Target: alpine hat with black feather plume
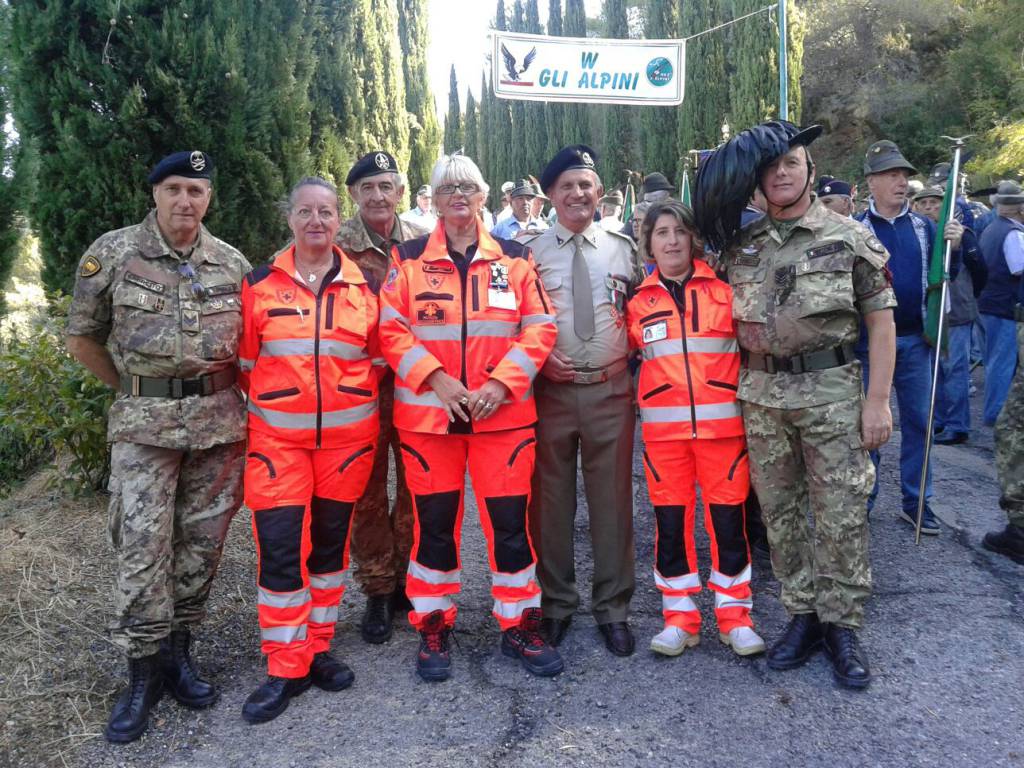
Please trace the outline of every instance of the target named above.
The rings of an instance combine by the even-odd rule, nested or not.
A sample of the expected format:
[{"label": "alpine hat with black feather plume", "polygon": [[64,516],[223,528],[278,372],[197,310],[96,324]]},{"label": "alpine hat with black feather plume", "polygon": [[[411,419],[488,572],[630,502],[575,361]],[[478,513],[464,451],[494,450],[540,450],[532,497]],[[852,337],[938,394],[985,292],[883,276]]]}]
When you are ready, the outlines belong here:
[{"label": "alpine hat with black feather plume", "polygon": [[758,184],[760,174],[764,167],[796,146],[809,146],[824,130],[818,124],[802,129],[785,120],[773,120],[747,129],[721,145],[701,163],[696,176],[693,205],[697,228],[707,244],[720,252],[733,242],[740,230],[741,215]]}]

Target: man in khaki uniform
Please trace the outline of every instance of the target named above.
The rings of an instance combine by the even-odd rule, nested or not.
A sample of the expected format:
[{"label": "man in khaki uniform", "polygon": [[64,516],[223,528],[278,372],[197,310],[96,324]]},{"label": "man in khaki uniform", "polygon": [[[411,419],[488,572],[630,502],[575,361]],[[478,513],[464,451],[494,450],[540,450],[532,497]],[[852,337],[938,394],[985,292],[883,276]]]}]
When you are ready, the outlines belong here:
[{"label": "man in khaki uniform", "polygon": [[[742,357],[738,396],[743,406],[752,478],[767,526],[773,569],[782,586],[782,602],[792,617],[784,636],[768,652],[769,669],[790,669],[802,665],[823,643],[830,656],[838,684],[863,689],[871,679],[854,631],[863,622],[863,606],[871,590],[866,502],[875,474],[867,453],[890,438],[892,423],[888,404],[895,349],[892,309],[896,302],[884,268],[888,256],[879,241],[858,223],[828,210],[820,201],[812,200],[813,166],[807,147],[821,132],[819,125],[801,131],[783,120],[746,130],[702,163],[698,175],[695,211],[701,232],[712,246],[723,250],[721,259],[733,291],[733,310]],[[861,370],[853,350],[863,318],[870,340],[870,379],[866,398],[862,395]],[[757,185],[769,203],[767,214],[739,233],[740,211]],[[727,196],[745,183],[750,187],[735,201]],[[814,529],[807,524],[808,506],[815,517]]]},{"label": "man in khaki uniform", "polygon": [[632,453],[635,424],[632,383],[627,366],[629,347],[624,318],[625,301],[636,283],[630,239],[600,228],[592,219],[603,188],[594,168],[596,153],[584,144],[564,148],[548,163],[540,182],[558,213],[558,224],[535,237],[523,240],[531,248],[558,327],[557,344],[536,382],[537,424],[537,458],[530,515],[531,537],[537,550],[545,633],[551,645],[559,645],[580,602],[575,582],[574,549],[577,455],[581,454],[594,554],[593,592],[591,609],[610,651],[625,657],[634,651],[634,639],[627,622],[630,599],[635,588],[632,507]]},{"label": "man in khaki uniform", "polygon": [[[404,580],[412,544],[412,511],[409,493],[404,477],[397,433],[393,427],[394,373],[389,368],[380,383],[379,411],[380,419],[380,436],[373,469],[366,491],[355,507],[352,523],[351,551],[356,565],[354,576],[367,598],[360,634],[367,643],[384,643],[392,636],[395,609],[411,607],[405,595]],[[335,241],[363,268],[373,274],[378,292],[390,263],[392,246],[428,234],[428,230],[414,223],[400,219],[396,214],[397,205],[404,199],[405,187],[395,159],[385,151],[374,151],[365,155],[354,164],[346,179],[349,195],[359,208],[356,215],[341,224]],[[396,465],[396,501],[389,514],[388,484],[389,445]]]},{"label": "man in khaki uniform", "polygon": [[239,251],[212,236],[201,224],[210,201],[212,162],[203,152],[174,153],[160,162],[149,176],[156,208],[142,223],[102,235],[81,259],[69,315],[67,345],[70,352],[100,379],[120,392],[108,416],[108,439],[112,443],[111,470],[110,532],[118,560],[113,640],[129,657],[131,683],[115,705],[105,734],[110,741],[127,742],[139,737],[146,727],[149,711],[166,687],[178,701],[194,709],[209,706],[217,699],[217,689],[200,677],[190,658],[191,628],[201,620],[230,520],[241,504],[245,430],[244,402],[235,384],[237,344],[241,325],[239,287],[250,266]]}]

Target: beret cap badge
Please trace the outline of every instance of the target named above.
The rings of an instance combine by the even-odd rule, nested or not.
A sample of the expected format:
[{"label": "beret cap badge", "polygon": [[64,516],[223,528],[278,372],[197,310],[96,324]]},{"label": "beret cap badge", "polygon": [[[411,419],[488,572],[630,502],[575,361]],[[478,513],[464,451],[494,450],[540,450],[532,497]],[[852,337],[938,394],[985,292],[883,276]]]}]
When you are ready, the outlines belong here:
[{"label": "beret cap badge", "polygon": [[200,151],[192,151],[189,159],[189,163],[193,170],[198,172],[204,170],[206,165],[205,155]]},{"label": "beret cap badge", "polygon": [[375,162],[378,167],[382,169],[386,169],[390,166],[389,158],[383,153],[377,153],[375,156]]}]

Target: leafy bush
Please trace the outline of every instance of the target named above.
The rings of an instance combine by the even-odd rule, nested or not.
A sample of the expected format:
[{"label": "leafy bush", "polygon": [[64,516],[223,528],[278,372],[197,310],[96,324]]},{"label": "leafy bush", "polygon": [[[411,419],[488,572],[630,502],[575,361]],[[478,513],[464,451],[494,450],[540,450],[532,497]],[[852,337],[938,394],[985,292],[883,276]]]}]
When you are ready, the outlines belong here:
[{"label": "leafy bush", "polygon": [[67,471],[61,482],[74,490],[100,489],[109,475],[109,455],[106,442],[106,415],[113,398],[112,391],[78,364],[66,351],[63,341],[69,297],[57,297],[45,318],[35,323],[28,334],[22,333],[7,340],[0,349],[0,460],[0,490],[22,478],[31,467],[49,457],[58,456],[68,458]]}]

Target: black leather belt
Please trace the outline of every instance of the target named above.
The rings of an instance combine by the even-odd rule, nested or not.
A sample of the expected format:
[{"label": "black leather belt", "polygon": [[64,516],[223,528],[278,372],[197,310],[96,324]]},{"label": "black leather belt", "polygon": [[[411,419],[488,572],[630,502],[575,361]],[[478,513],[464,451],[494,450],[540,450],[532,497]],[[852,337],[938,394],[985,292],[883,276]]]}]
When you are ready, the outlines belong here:
[{"label": "black leather belt", "polygon": [[206,374],[193,379],[157,378],[126,374],[120,377],[121,392],[134,397],[157,397],[177,399],[192,396],[206,396],[230,387],[236,382],[237,372],[233,366],[210,374]]},{"label": "black leather belt", "polygon": [[801,354],[791,357],[783,357],[772,355],[762,355],[741,350],[741,361],[746,369],[766,372],[772,374],[781,372],[795,374],[828,369],[845,365],[855,359],[853,343],[832,348]]},{"label": "black leather belt", "polygon": [[1015,305],[1014,310],[1014,317],[1017,322],[1024,322],[1024,306],[1019,305]]}]

